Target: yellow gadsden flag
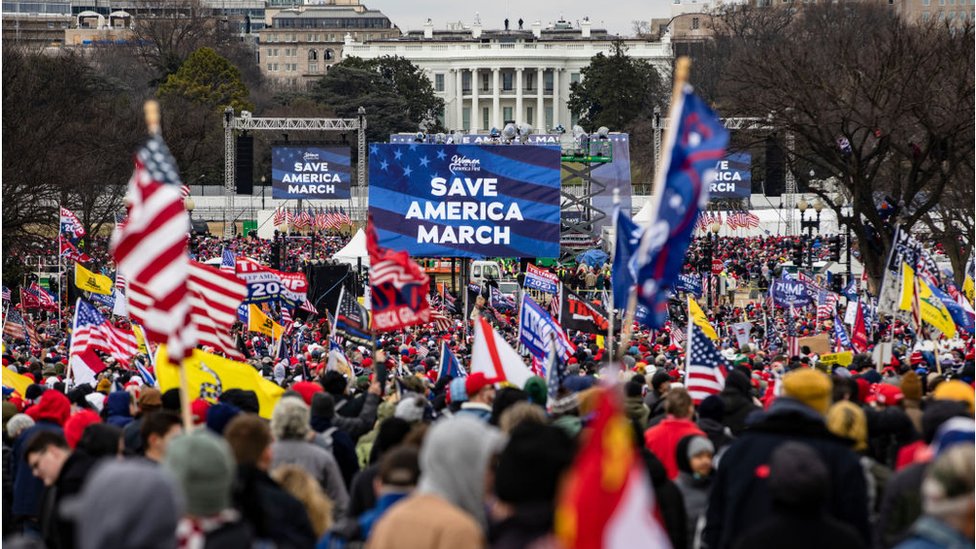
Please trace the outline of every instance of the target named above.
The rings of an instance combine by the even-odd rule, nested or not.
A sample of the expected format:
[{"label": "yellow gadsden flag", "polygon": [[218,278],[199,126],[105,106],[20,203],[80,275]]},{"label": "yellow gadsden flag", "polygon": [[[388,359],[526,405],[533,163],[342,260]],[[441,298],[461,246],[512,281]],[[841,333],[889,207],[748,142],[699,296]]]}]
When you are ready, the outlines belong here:
[{"label": "yellow gadsden flag", "polygon": [[25,398],[27,388],[34,382],[28,377],[14,372],[6,367],[2,367],[2,385],[13,389],[21,398]]},{"label": "yellow gadsden flag", "polygon": [[[284,391],[281,387],[261,377],[260,373],[250,365],[207,353],[197,349],[190,358],[182,362],[187,371],[188,389],[188,396],[191,401],[200,397],[212,403],[216,403],[219,396],[224,392],[231,389],[255,391],[259,404],[259,415],[269,420],[274,407]],[[165,345],[160,345],[156,357],[156,373],[160,391],[164,392],[170,389],[179,387],[179,368],[168,362]]]},{"label": "yellow gadsden flag", "polygon": [[104,275],[97,274],[87,269],[78,263],[75,263],[75,284],[79,289],[90,292],[105,295],[112,295],[113,283],[112,279]]},{"label": "yellow gadsden flag", "polygon": [[276,340],[281,338],[284,332],[284,327],[275,322],[256,305],[249,304],[248,327],[249,331],[261,333],[270,337]]},{"label": "yellow gadsden flag", "polygon": [[957,328],[946,306],[933,292],[929,285],[922,277],[918,277],[909,265],[903,263],[902,270],[902,286],[900,310],[912,310],[912,300],[918,299],[922,321],[928,323],[950,339],[955,337]]},{"label": "yellow gadsden flag", "polygon": [[690,296],[688,296],[688,307],[689,315],[697,326],[702,329],[703,333],[712,340],[718,340],[718,334],[709,322],[705,314],[695,300]]}]

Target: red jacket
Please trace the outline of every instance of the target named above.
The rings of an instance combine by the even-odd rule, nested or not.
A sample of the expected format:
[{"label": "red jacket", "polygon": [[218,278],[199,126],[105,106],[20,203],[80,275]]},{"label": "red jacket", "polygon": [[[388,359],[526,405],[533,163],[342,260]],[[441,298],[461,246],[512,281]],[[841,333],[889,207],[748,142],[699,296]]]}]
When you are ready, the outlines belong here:
[{"label": "red jacket", "polygon": [[656,425],[648,429],[644,434],[645,446],[662,462],[670,480],[676,478],[679,472],[676,457],[676,449],[680,440],[689,435],[707,436],[690,419],[681,419],[669,416]]}]

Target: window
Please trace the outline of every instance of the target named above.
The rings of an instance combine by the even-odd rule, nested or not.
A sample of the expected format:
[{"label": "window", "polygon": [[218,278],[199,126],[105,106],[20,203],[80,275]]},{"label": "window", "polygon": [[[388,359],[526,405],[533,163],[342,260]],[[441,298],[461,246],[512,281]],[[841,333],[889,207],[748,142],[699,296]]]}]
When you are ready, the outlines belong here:
[{"label": "window", "polygon": [[482,130],[488,130],[490,122],[489,117],[489,107],[482,107]]},{"label": "window", "polygon": [[512,91],[513,87],[513,73],[507,71],[502,73],[502,89],[505,91]]},{"label": "window", "polygon": [[941,6],[945,6],[946,4],[946,0],[939,0],[939,5]]},{"label": "window", "polygon": [[925,6],[929,6],[931,4],[931,0],[922,0],[922,4]]},{"label": "window", "polygon": [[472,76],[470,72],[463,72],[462,75],[462,93],[471,93],[471,84]]},{"label": "window", "polygon": [[525,90],[530,92],[535,90],[535,85],[536,73],[527,71],[524,75]]},{"label": "window", "polygon": [[930,17],[930,13],[926,11],[922,13],[922,21],[929,21]]},{"label": "window", "polygon": [[436,92],[445,92],[445,77],[443,73],[436,73],[434,80],[434,87]]},{"label": "window", "polygon": [[462,118],[461,129],[465,131],[471,131],[471,120],[470,122],[471,114],[471,107],[464,107],[462,110]]},{"label": "window", "polygon": [[308,72],[311,73],[317,73],[319,70],[319,66],[317,62],[313,62],[308,64]]},{"label": "window", "polygon": [[308,50],[308,60],[311,61],[316,61],[318,57],[317,51],[313,49],[309,49],[311,50]]},{"label": "window", "polygon": [[554,126],[553,121],[553,110],[551,106],[549,107],[545,107],[545,128],[551,128]]},{"label": "window", "polygon": [[269,64],[268,62],[266,71],[271,72],[273,70],[273,66],[270,62]]},{"label": "window", "polygon": [[695,17],[693,18],[692,19],[692,30],[698,30],[700,27],[700,18],[696,17]]},{"label": "window", "polygon": [[579,72],[574,72],[570,74],[570,80],[571,84],[574,83],[579,83],[581,78],[581,76]]},{"label": "window", "polygon": [[544,89],[545,93],[550,94],[553,92],[553,73],[550,71],[544,73]]},{"label": "window", "polygon": [[528,106],[526,112],[526,123],[533,126],[535,125],[534,114],[534,108],[530,106]]},{"label": "window", "polygon": [[490,91],[490,80],[489,82],[490,75],[487,73],[483,73],[481,76],[482,85],[480,90],[486,92]]},{"label": "window", "polygon": [[506,123],[512,122],[514,123],[515,121],[513,117],[513,107],[503,107],[503,123],[508,124]]},{"label": "window", "polygon": [[331,49],[326,49],[324,52],[324,59],[327,60],[332,60],[334,57],[334,51]]}]

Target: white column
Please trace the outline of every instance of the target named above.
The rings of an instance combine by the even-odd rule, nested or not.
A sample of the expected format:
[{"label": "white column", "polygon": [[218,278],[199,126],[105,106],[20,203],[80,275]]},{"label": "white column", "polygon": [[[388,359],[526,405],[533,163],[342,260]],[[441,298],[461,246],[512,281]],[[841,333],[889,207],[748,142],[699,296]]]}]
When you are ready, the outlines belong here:
[{"label": "white column", "polygon": [[463,83],[462,76],[463,70],[459,68],[460,69],[455,69],[455,79],[456,111],[456,123],[448,129],[462,129],[463,123]]},{"label": "white column", "polygon": [[477,68],[471,68],[472,77],[471,122],[470,133],[479,133],[481,122],[481,114],[479,106],[479,92],[480,80]]},{"label": "white column", "polygon": [[523,68],[516,68],[516,105],[514,118],[517,124],[524,123],[525,119],[523,109]]},{"label": "white column", "polygon": [[568,122],[570,121],[561,119],[560,83],[559,74],[561,69],[555,68],[553,70],[553,120],[554,125],[560,124],[569,131]]},{"label": "white column", "polygon": [[533,122],[533,126],[538,133],[544,133],[548,130],[545,126],[543,86],[543,81],[544,73],[543,68],[537,68],[536,84],[537,104],[536,108],[535,119]]},{"label": "white column", "polygon": [[493,88],[492,91],[492,125],[500,130],[501,126],[500,95],[500,69],[496,67],[492,69]]}]

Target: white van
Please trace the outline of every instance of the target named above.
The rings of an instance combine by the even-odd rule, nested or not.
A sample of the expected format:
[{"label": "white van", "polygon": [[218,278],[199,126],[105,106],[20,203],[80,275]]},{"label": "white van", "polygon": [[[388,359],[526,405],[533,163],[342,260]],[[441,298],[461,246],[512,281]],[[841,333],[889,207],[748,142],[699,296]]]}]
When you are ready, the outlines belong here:
[{"label": "white van", "polygon": [[471,263],[470,280],[471,283],[482,285],[487,279],[492,279],[497,282],[501,280],[501,269],[498,263],[494,261],[476,260]]}]

